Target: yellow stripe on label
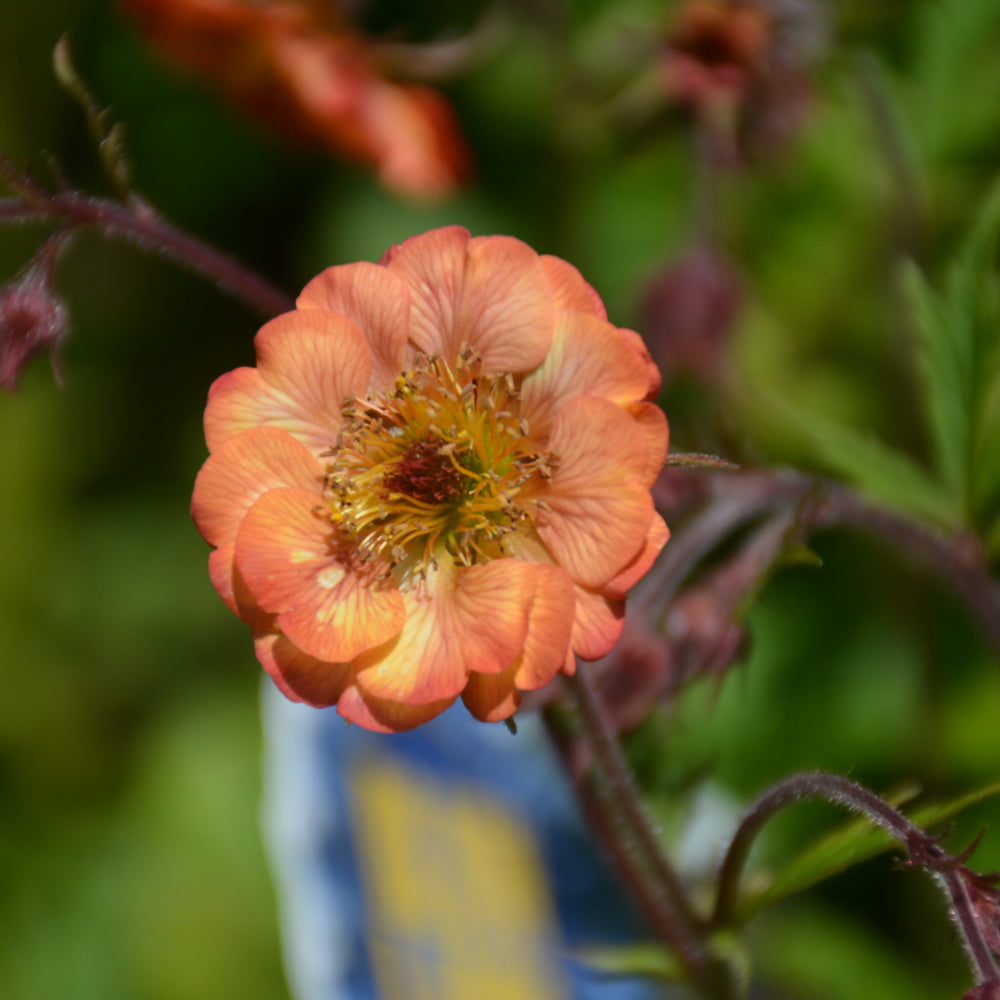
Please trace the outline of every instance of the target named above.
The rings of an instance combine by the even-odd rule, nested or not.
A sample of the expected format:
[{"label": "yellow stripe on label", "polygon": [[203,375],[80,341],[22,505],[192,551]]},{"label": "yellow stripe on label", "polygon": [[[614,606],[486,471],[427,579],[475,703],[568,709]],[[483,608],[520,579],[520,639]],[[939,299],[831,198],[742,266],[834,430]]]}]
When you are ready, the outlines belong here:
[{"label": "yellow stripe on label", "polygon": [[367,937],[381,1000],[565,1000],[567,996],[556,953],[557,937],[548,887],[531,834],[506,808],[477,791],[442,787],[393,762],[367,762],[351,776],[355,836],[369,916]]}]

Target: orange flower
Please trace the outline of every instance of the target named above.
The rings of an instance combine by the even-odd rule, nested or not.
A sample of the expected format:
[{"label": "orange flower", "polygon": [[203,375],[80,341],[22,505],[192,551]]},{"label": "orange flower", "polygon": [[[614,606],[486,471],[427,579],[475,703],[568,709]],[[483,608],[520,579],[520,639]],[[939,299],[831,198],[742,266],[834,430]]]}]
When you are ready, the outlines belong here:
[{"label": "orange flower", "polygon": [[319,7],[299,2],[254,4],[243,0],[121,0],[124,8],[167,55],[189,70],[214,82],[224,95],[283,134],[297,140],[324,142],[338,153],[375,167],[383,184],[403,193],[440,197],[452,192],[468,172],[468,153],[447,101],[430,88],[393,83],[381,76],[368,45],[329,16],[322,18]]},{"label": "orange flower", "polygon": [[196,481],[192,509],[199,531],[215,549],[210,558],[211,579],[226,603],[254,629],[257,657],[287,696],[318,706],[335,705],[344,718],[379,732],[409,729],[438,715],[460,695],[471,712],[484,722],[506,719],[518,708],[521,690],[534,690],[611,649],[622,631],[625,592],[646,573],[669,534],[649,495],[667,451],[666,417],[649,399],[659,388],[659,376],[637,334],[611,326],[599,297],[571,265],[504,236],[475,238],[452,226],[417,236],[390,250],[380,262],[330,267],[306,286],[294,311],[268,322],[256,336],[257,366],[228,372],[211,387],[204,421],[210,455]]}]

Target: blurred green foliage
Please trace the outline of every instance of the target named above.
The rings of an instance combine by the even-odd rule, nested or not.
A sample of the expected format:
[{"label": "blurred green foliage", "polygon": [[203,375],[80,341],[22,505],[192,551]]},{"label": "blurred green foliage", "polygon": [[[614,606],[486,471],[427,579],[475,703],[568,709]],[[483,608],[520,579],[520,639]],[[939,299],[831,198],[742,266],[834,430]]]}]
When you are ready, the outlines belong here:
[{"label": "blurred green foliage", "polygon": [[[251,359],[257,317],[172,265],[86,234],[66,254],[58,284],[74,315],[63,391],[36,359],[16,395],[0,395],[0,995],[11,1000],[188,1000],[284,996],[272,895],[257,834],[259,676],[244,630],[223,608],[206,579],[206,549],[188,521],[190,486],[204,456],[199,417],[212,378]],[[768,161],[721,179],[714,223],[718,243],[743,271],[747,298],[728,354],[729,376],[718,383],[667,386],[674,448],[833,472],[900,506],[944,524],[967,524],[1000,546],[1000,389],[997,376],[996,177],[1000,172],[1000,7],[992,0],[847,0],[822,4],[832,27],[802,132]],[[0,18],[0,146],[21,166],[51,151],[76,187],[108,194],[82,115],[51,77],[51,48],[68,28],[83,79],[124,124],[138,189],[171,218],[294,291],[327,264],[376,257],[392,242],[444,222],[515,235],[575,263],[605,299],[613,321],[637,327],[644,283],[695,242],[701,185],[688,134],[675,124],[632,142],[606,128],[603,114],[628,68],[673,4],[640,0],[515,5],[541,23],[520,28],[448,89],[475,152],[479,179],[452,203],[400,204],[362,171],[287,147],[169,70],[105,0],[49,0],[44,5],[8,4]],[[632,734],[628,749],[668,831],[681,831],[691,789],[705,777],[736,802],[794,770],[823,766],[883,790],[905,779],[944,799],[996,778],[1000,752],[1000,676],[967,615],[941,586],[870,542],[838,533],[817,540],[823,569],[792,568],[772,582],[753,611],[750,661],[720,684],[704,681]],[[968,981],[941,902],[920,874],[893,872],[882,857],[783,905],[754,925],[750,941],[757,971],[776,997],[854,1000],[859,977],[880,1000],[958,996]],[[775,866],[838,818],[812,805],[775,822],[755,864]],[[952,844],[993,820],[976,866],[1000,868],[1000,811],[988,803],[962,814]],[[445,8],[385,2],[367,5],[372,28],[407,23],[417,38]],[[24,227],[0,233],[0,280],[13,275],[39,244],[44,228]],[[553,45],[548,11],[568,29]],[[567,72],[575,60],[591,74],[589,83]]]}]

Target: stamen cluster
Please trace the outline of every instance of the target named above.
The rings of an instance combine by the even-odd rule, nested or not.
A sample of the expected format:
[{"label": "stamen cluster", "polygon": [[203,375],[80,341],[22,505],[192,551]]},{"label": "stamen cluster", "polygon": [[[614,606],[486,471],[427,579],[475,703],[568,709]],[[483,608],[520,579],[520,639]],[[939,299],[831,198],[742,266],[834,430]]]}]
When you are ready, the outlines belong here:
[{"label": "stamen cluster", "polygon": [[363,561],[380,560],[402,583],[415,573],[420,579],[437,566],[436,553],[441,547],[465,566],[500,555],[501,539],[530,517],[532,509],[545,506],[532,482],[550,478],[556,456],[539,448],[521,411],[518,381],[511,373],[487,375],[474,349],[462,349],[453,367],[439,356],[418,355],[413,365],[397,378],[391,390],[348,402],[342,412],[345,423],[326,470],[325,489],[328,500],[324,512],[338,529],[352,538]]}]

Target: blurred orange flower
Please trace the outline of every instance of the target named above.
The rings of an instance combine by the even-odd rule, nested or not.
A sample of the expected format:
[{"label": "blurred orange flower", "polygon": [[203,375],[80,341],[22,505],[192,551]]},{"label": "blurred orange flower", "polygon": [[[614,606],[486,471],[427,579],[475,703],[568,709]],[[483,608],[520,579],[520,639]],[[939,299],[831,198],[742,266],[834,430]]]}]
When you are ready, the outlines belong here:
[{"label": "blurred orange flower", "polygon": [[606,655],[622,634],[625,592],[646,573],[670,534],[649,494],[667,452],[667,420],[653,402],[660,378],[637,334],[611,326],[599,297],[571,265],[504,236],[476,238],[452,226],[395,245],[379,262],[331,267],[307,285],[293,311],[266,324],[256,337],[257,366],[224,374],[211,388],[204,422],[210,454],[197,479],[192,508],[197,527],[212,547],[210,577],[223,599],[254,631],[258,658],[287,696],[319,706],[336,704],[344,718],[376,731],[402,731],[435,717],[460,695],[474,716],[488,722],[507,718],[519,707],[521,691],[540,688],[584,659]]},{"label": "blurred orange flower", "polygon": [[213,82],[225,96],[291,139],[326,143],[333,151],[374,167],[383,184],[402,193],[433,197],[450,194],[468,173],[469,155],[450,107],[438,92],[423,86],[392,82],[381,75],[369,44],[316,5],[299,2],[252,3],[245,0],[122,0],[122,6],[166,55],[186,69]]}]

